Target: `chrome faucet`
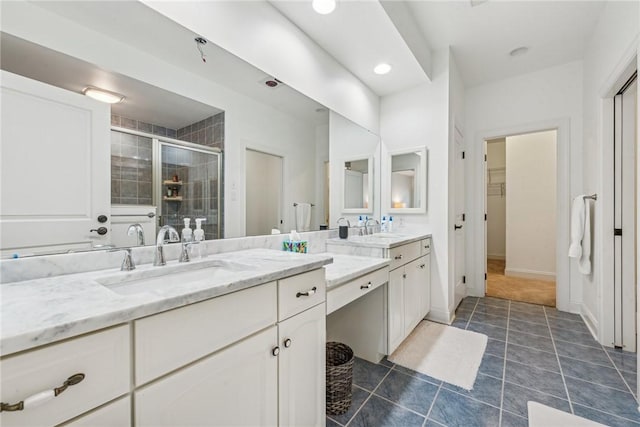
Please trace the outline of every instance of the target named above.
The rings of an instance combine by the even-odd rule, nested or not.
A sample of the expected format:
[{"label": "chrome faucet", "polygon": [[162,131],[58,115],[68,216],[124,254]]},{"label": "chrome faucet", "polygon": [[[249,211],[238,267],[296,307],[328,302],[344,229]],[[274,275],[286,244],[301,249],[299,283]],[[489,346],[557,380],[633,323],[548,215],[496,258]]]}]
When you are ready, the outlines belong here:
[{"label": "chrome faucet", "polygon": [[113,249],[108,250],[111,252],[124,251],[125,253],[124,259],[123,259],[120,270],[123,271],[130,271],[135,269],[136,267],[132,257],[132,249],[130,248],[117,248]]},{"label": "chrome faucet", "polygon": [[127,236],[131,236],[135,234],[137,237],[137,245],[142,246],[146,245],[145,244],[144,230],[140,223],[136,223],[131,225],[130,225],[127,231]]},{"label": "chrome faucet", "polygon": [[[167,242],[176,242],[180,241],[179,235],[175,228],[169,225],[164,225],[159,231],[157,237],[156,244],[156,248],[153,265],[156,266],[161,266],[166,265],[166,263],[163,251],[163,245]],[[167,236],[168,231],[168,240],[165,240]]]},{"label": "chrome faucet", "polygon": [[[365,235],[375,234],[376,225],[380,225],[379,221],[373,218],[369,218],[366,222],[364,228]],[[370,230],[369,225],[370,221],[374,221],[374,224],[372,228]]]}]

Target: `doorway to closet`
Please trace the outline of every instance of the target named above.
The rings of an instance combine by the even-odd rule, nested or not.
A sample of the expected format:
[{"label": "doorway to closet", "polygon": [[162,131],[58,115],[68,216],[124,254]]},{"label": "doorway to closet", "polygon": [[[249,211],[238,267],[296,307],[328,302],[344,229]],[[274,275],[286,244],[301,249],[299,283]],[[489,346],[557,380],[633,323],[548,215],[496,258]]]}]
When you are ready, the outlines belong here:
[{"label": "doorway to closet", "polygon": [[485,186],[487,277],[485,294],[489,296],[550,306],[556,305],[556,223],[557,161],[556,156],[557,130],[550,130],[485,140],[486,166]]}]

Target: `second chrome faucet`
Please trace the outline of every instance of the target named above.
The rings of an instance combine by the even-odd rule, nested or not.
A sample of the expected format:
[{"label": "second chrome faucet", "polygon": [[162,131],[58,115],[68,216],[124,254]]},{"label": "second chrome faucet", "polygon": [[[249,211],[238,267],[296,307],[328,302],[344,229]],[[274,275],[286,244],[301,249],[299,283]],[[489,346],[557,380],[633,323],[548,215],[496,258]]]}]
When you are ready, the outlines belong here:
[{"label": "second chrome faucet", "polygon": [[163,248],[165,243],[170,242],[179,242],[180,240],[179,234],[175,228],[169,225],[165,225],[161,227],[158,233],[156,241],[156,247],[153,264],[155,266],[161,266],[166,265],[166,261],[164,255]]}]

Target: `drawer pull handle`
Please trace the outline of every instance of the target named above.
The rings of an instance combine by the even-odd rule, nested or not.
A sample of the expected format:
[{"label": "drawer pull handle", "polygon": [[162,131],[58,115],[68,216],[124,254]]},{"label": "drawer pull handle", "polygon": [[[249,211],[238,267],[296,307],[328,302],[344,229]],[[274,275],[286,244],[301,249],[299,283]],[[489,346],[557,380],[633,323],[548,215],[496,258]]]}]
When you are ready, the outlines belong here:
[{"label": "drawer pull handle", "polygon": [[4,403],[5,402],[0,403],[0,412],[7,411],[21,411],[27,408],[35,407],[41,405],[62,393],[70,386],[78,384],[85,378],[85,374],[79,373],[71,376],[59,387],[57,387],[52,390],[48,390],[37,393],[24,399],[24,400],[14,404]]},{"label": "drawer pull handle", "polygon": [[280,352],[280,348],[277,346],[273,348],[271,353],[272,353],[273,356],[278,356]]},{"label": "drawer pull handle", "polygon": [[361,284],[360,289],[370,289],[372,286],[372,284],[370,280],[367,284],[368,285],[362,285]]},{"label": "drawer pull handle", "polygon": [[296,295],[297,299],[298,298],[302,296],[311,296],[315,294],[318,288],[314,287],[312,289],[304,292],[298,292]]},{"label": "drawer pull handle", "polygon": [[424,247],[425,249],[429,249],[431,247],[429,245],[425,245]]},{"label": "drawer pull handle", "polygon": [[291,339],[288,339],[288,338],[284,340],[284,346],[285,348],[289,348],[290,347],[292,343]]},{"label": "drawer pull handle", "polygon": [[401,260],[403,257],[403,255],[401,254],[396,256],[393,258],[396,260]]},{"label": "drawer pull handle", "polygon": [[419,268],[424,269],[426,265],[427,264],[421,264],[419,267]]}]

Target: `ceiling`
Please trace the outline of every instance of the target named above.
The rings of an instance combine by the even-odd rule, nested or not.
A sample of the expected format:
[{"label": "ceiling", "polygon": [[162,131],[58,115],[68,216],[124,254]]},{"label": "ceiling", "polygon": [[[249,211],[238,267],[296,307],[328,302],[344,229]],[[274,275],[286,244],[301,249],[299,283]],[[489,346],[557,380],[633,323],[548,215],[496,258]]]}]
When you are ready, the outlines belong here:
[{"label": "ceiling", "polygon": [[[209,42],[203,48],[207,62],[203,63],[196,48],[193,32],[181,26],[137,1],[36,1],[38,6],[123,43],[135,47],[164,61],[284,112],[311,123],[328,123],[328,111],[324,106],[283,84],[274,89],[269,88],[262,82],[271,77],[225,50]],[[195,101],[81,61],[61,55],[77,76],[62,72],[57,73],[57,81],[50,84],[65,85],[72,90],[89,84],[124,94],[127,98],[123,104],[119,104],[113,109],[135,108],[138,112],[136,119],[145,110],[154,115],[164,117],[162,125],[167,126],[168,120],[192,123],[191,114],[199,115],[203,108],[211,108]],[[42,74],[54,67],[42,67],[42,62],[38,60]],[[141,34],[153,34],[153,43],[146,37],[141,37]],[[2,68],[6,66],[3,51]],[[61,53],[49,51],[51,55]],[[96,79],[104,84],[96,84]]]},{"label": "ceiling", "polygon": [[[319,15],[312,10],[309,0],[296,1],[270,0],[273,5],[375,92],[382,96],[425,82],[424,74],[414,57],[420,58],[424,50],[436,51],[450,46],[466,86],[470,87],[565,63],[582,58],[585,44],[595,25],[604,5],[604,1],[541,1],[467,1],[383,0],[384,10],[378,0],[349,1],[339,0],[336,10],[328,15]],[[391,73],[385,76],[376,76],[371,71],[376,61],[388,60],[394,67]],[[422,34],[422,43],[416,46],[415,39],[403,41],[400,34],[407,38],[407,28],[415,25]],[[524,56],[512,57],[507,53],[520,46],[529,46],[529,52]],[[400,6],[409,10],[404,15],[386,14],[384,9],[391,11],[391,6],[396,9]]]},{"label": "ceiling", "polygon": [[[473,7],[467,1],[410,1],[406,2],[423,34],[433,49],[441,49],[450,46],[466,86],[474,86],[582,59],[585,46],[604,7],[604,1],[495,1],[491,0]],[[514,57],[508,55],[511,50],[521,46],[530,47],[526,55]]]},{"label": "ceiling", "polygon": [[[378,95],[383,96],[428,82],[427,76],[378,1],[339,1],[335,10],[327,15],[321,15],[315,12],[311,6],[311,1],[296,1],[270,0],[271,4]],[[377,75],[372,70],[380,62],[391,64],[392,70],[388,75]]]}]

